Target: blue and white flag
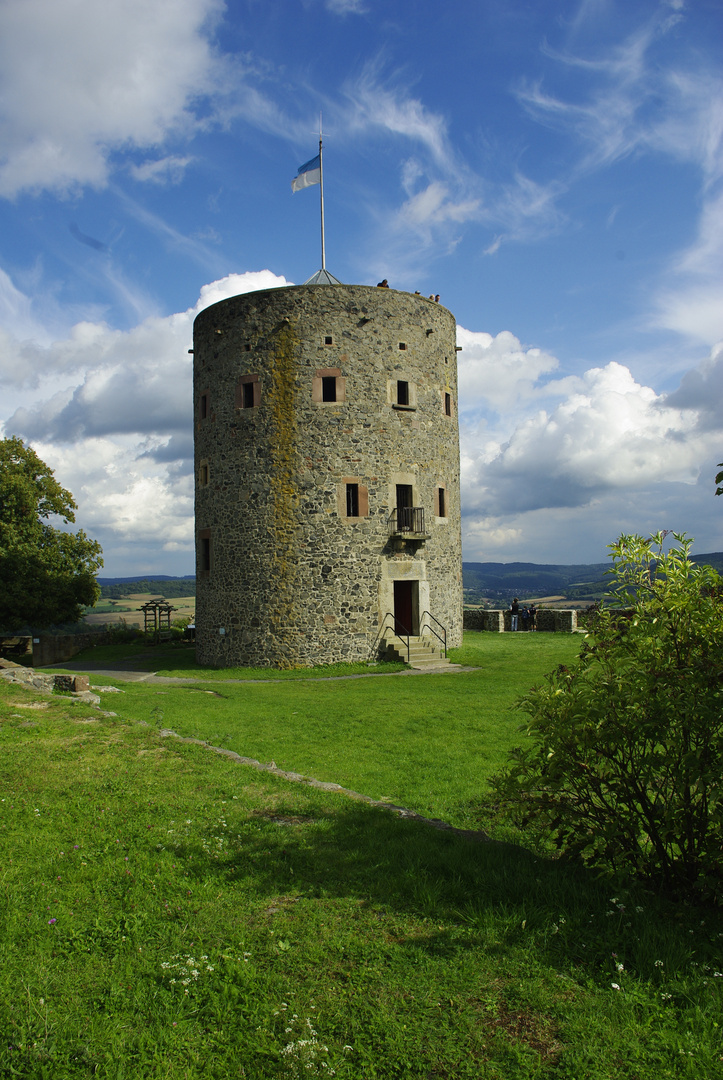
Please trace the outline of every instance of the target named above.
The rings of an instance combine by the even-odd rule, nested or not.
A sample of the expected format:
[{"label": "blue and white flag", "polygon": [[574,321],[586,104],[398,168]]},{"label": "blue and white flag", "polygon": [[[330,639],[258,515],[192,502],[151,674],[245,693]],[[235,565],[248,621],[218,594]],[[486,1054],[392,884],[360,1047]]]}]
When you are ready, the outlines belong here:
[{"label": "blue and white flag", "polygon": [[312,185],[319,184],[321,179],[321,168],[320,155],[317,154],[315,157],[304,164],[300,167],[296,176],[291,182],[292,190],[292,194]]}]

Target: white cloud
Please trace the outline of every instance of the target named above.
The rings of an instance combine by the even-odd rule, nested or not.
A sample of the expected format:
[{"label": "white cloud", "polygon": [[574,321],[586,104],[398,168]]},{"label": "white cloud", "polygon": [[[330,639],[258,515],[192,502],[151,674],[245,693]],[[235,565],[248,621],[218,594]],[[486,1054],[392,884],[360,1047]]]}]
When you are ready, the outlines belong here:
[{"label": "white cloud", "polygon": [[722,458],[723,456],[723,436],[721,432],[723,412],[723,341],[714,346],[709,356],[696,368],[685,374],[678,389],[666,398],[665,405],[672,408],[694,410],[697,414],[699,430],[718,432]]},{"label": "white cloud", "polygon": [[458,325],[457,339],[462,350],[458,355],[459,393],[459,409],[464,421],[470,422],[470,415],[481,409],[509,413],[539,393],[539,379],[557,370],[558,362],[556,358],[537,348],[524,349],[518,339],[506,330],[494,337],[486,333],[469,331]]},{"label": "white cloud", "polygon": [[[0,360],[0,367],[4,364],[8,351],[8,345],[13,337],[22,340],[35,337],[45,338],[45,331],[33,316],[31,299],[17,288],[7,273],[0,268]],[[20,371],[14,374],[21,375]]]},{"label": "white cloud", "polygon": [[136,179],[143,182],[151,182],[161,185],[169,183],[176,184],[181,182],[185,174],[186,169],[193,159],[189,156],[181,157],[174,155],[170,155],[156,160],[148,160],[139,165],[132,165],[130,169],[131,175]]},{"label": "white cloud", "polygon": [[687,529],[702,540],[696,550],[715,550],[718,545],[712,481],[715,462],[720,459],[723,406],[723,346],[715,347],[708,358],[684,377],[678,390],[667,397],[636,381],[625,366],[613,362],[575,377],[557,378],[557,359],[541,350],[524,348],[512,333],[491,335],[459,329],[459,402],[461,426],[463,529],[466,559],[528,559],[533,536],[540,549],[535,561],[581,561],[586,550],[590,561],[604,557],[603,546],[621,531],[653,531],[659,528]]},{"label": "white cloud", "polygon": [[6,423],[6,429],[34,440],[48,438],[61,442],[76,442],[82,439],[126,433],[165,435],[176,434],[190,428],[191,374],[192,365],[188,350],[192,343],[193,321],[200,310],[228,296],[286,284],[285,279],[266,271],[243,274],[234,274],[203,287],[198,303],[187,311],[166,317],[149,317],[128,332],[113,330],[103,324],[78,323],[67,338],[44,347],[29,343],[15,343],[15,350],[5,355],[0,383],[16,384],[21,372],[24,384],[35,388],[44,385],[46,375],[76,377],[74,382],[53,395],[16,410]]},{"label": "white cloud", "polygon": [[425,245],[431,245],[441,229],[451,225],[458,225],[480,218],[480,204],[478,199],[464,199],[456,200],[445,183],[435,181],[430,183],[422,190],[408,198],[397,212],[393,227],[396,231],[406,233],[413,232]]},{"label": "white cloud", "polygon": [[[31,341],[22,343],[8,336],[0,378],[6,398],[20,395],[23,402],[3,425],[3,435],[16,434],[28,440],[56,471],[59,481],[73,492],[79,507],[77,523],[98,539],[114,560],[109,572],[124,559],[131,560],[131,573],[143,564],[158,572],[169,572],[163,553],[178,552],[177,573],[189,572],[192,567],[193,527],[191,380],[192,365],[188,350],[192,343],[193,321],[199,311],[228,296],[287,284],[284,278],[267,271],[231,275],[205,286],[193,308],[170,316],[148,318],[128,332],[113,330],[103,324],[79,323],[66,338],[43,346]],[[148,562],[148,548],[159,551],[152,566]]]},{"label": "white cloud", "polygon": [[213,91],[218,78],[218,62],[209,39],[209,30],[223,8],[221,0],[176,0],[172,3],[127,0],[99,3],[95,0],[5,0],[0,9],[0,195],[11,197],[24,190],[54,189],[62,191],[81,185],[104,186],[108,179],[110,154],[120,149],[160,146],[171,132],[195,127],[194,109],[200,97]]}]

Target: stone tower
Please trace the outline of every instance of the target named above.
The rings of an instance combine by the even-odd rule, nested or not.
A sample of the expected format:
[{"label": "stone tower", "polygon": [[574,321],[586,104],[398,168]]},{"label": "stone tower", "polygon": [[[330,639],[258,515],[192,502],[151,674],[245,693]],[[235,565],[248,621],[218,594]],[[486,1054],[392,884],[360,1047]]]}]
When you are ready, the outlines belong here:
[{"label": "stone tower", "polygon": [[424,636],[443,625],[450,647],[462,643],[462,574],[455,320],[447,309],[418,295],[366,286],[307,285],[254,292],[227,299],[201,311],[194,325],[194,384],[197,582],[196,637],[198,662],[211,665],[298,666],[376,659],[385,636],[397,631]]}]

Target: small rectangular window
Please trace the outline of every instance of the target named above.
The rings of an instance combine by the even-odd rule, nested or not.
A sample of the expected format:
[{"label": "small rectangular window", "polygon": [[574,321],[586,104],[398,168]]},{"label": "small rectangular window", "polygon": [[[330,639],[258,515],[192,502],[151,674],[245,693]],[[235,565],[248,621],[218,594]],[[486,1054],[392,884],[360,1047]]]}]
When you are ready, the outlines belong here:
[{"label": "small rectangular window", "polygon": [[324,339],[324,344],[327,346],[333,345],[333,339],[332,335],[326,335]]},{"label": "small rectangular window", "polygon": [[410,404],[409,397],[409,382],[402,380],[397,380],[397,404],[407,406]]},{"label": "small rectangular window", "polygon": [[206,419],[208,415],[208,393],[204,393],[200,395],[199,404],[199,415],[200,419]]},{"label": "small rectangular window", "polygon": [[445,392],[444,399],[444,411],[447,416],[452,416],[452,403],[451,394]]},{"label": "small rectangular window", "polygon": [[402,351],[406,351],[407,347],[406,343],[404,342],[399,342],[399,350]]},{"label": "small rectangular window", "polygon": [[346,511],[347,517],[359,517],[359,485],[356,483],[346,483]]},{"label": "small rectangular window", "polygon": [[437,509],[439,517],[447,517],[446,495],[446,491],[444,487],[440,487],[437,489],[438,505]]},{"label": "small rectangular window", "polygon": [[199,574],[204,575],[208,575],[211,569],[212,552],[211,529],[204,529],[199,533],[198,540],[198,566]]},{"label": "small rectangular window", "polygon": [[261,385],[258,374],[242,375],[238,380],[235,389],[234,408],[240,410],[247,410],[255,408],[259,406],[261,402]]},{"label": "small rectangular window", "polygon": [[200,486],[206,486],[209,481],[209,465],[205,462],[201,464],[199,470],[199,482]]},{"label": "small rectangular window", "polygon": [[340,403],[345,401],[345,386],[346,380],[339,367],[327,367],[316,370],[312,380],[312,401],[319,404],[328,403]]}]

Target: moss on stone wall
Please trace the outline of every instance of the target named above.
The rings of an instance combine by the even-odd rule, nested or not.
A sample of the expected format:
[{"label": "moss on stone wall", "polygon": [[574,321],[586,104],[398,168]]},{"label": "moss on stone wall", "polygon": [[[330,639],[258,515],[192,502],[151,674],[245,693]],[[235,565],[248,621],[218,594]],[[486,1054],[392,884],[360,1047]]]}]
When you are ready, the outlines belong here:
[{"label": "moss on stone wall", "polygon": [[[299,336],[290,322],[284,322],[279,329],[274,346],[274,360],[267,400],[271,416],[271,446],[270,495],[273,506],[274,551],[271,569],[277,580],[273,603],[269,613],[270,628],[279,642],[281,656],[279,666],[293,666],[293,639],[298,619],[298,531],[297,522],[299,461],[297,446],[296,371]],[[284,656],[284,649],[289,649],[289,655]]]}]

